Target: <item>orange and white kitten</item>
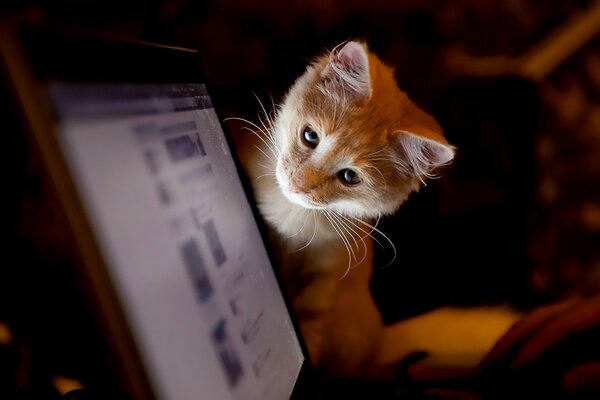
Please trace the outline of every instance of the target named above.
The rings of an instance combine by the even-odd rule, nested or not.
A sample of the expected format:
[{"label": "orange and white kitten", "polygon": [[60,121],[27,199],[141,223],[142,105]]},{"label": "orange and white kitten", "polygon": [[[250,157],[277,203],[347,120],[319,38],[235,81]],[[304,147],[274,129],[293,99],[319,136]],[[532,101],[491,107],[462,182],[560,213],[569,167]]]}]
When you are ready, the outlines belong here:
[{"label": "orange and white kitten", "polygon": [[454,156],[454,149],[445,139],[437,122],[413,103],[397,86],[392,69],[371,53],[363,43],[350,41],[314,61],[293,85],[275,114],[259,132],[261,142],[256,152],[243,161],[252,180],[259,210],[271,229],[278,248],[282,274],[313,362],[325,372],[344,377],[370,377],[389,378],[393,373],[394,363],[410,351],[404,343],[399,343],[387,333],[400,337],[407,332],[386,328],[370,293],[369,283],[372,273],[372,243],[374,234],[380,234],[375,225],[381,216],[395,212],[435,169],[450,162]]}]

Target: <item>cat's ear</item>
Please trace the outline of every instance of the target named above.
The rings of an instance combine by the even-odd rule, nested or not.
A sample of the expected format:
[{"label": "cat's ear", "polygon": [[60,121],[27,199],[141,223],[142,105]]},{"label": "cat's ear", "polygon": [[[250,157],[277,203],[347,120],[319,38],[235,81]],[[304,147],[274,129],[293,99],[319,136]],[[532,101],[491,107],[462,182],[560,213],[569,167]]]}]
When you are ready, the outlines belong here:
[{"label": "cat's ear", "polygon": [[410,168],[410,172],[419,177],[424,176],[430,176],[435,169],[451,162],[454,157],[454,148],[446,142],[439,142],[435,140],[408,132],[398,132],[397,138],[400,149],[400,156],[403,161],[401,165]]},{"label": "cat's ear", "polygon": [[447,142],[442,133],[442,129],[434,118],[417,107],[411,104],[410,110],[406,111],[401,126],[395,133],[396,147],[402,160],[401,164],[407,168],[418,177],[431,175],[433,170],[449,163],[453,160],[455,152],[455,148]]},{"label": "cat's ear", "polygon": [[328,84],[328,89],[336,95],[340,97],[344,97],[350,100],[366,100],[370,98],[372,91],[371,80],[369,66],[369,60],[366,45],[355,41],[350,41],[345,44],[339,49],[334,50],[330,55],[330,58],[322,73],[322,78],[324,78]]}]

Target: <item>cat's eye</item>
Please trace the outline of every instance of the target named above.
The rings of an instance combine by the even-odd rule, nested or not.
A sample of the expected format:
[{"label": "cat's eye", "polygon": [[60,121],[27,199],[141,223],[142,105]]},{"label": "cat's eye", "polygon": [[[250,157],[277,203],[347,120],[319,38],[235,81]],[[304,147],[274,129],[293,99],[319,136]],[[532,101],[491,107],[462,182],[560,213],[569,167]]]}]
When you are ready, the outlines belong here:
[{"label": "cat's eye", "polygon": [[302,134],[302,138],[304,143],[311,148],[315,148],[318,145],[320,140],[318,135],[311,127],[307,126],[308,127],[305,127]]},{"label": "cat's eye", "polygon": [[340,180],[344,183],[348,185],[355,185],[361,182],[360,178],[356,172],[350,169],[343,169],[338,172],[338,176]]}]

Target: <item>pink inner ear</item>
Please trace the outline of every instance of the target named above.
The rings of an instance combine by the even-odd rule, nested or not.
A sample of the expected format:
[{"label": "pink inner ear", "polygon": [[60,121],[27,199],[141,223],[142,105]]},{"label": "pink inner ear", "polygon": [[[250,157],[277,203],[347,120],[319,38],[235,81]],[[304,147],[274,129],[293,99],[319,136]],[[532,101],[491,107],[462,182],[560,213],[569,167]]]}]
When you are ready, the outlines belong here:
[{"label": "pink inner ear", "polygon": [[350,41],[346,44],[337,52],[333,54],[330,62],[331,72],[335,74],[339,79],[340,85],[333,89],[341,95],[350,95],[350,98],[369,98],[371,94],[371,87],[369,67],[369,61],[366,49],[362,44]]},{"label": "pink inner ear", "polygon": [[336,60],[337,60],[342,64],[344,69],[348,71],[368,71],[368,57],[365,50],[364,46],[356,42],[351,41],[344,45],[342,49],[338,53],[336,56]]},{"label": "pink inner ear", "polygon": [[454,152],[453,147],[430,139],[407,132],[399,132],[399,141],[403,150],[403,157],[406,163],[412,167],[412,169],[417,176],[428,176],[432,170],[451,161],[454,157]]},{"label": "pink inner ear", "polygon": [[451,161],[454,157],[454,153],[452,149],[442,144],[432,141],[427,141],[426,144],[427,149],[428,157],[433,165],[442,165],[447,163]]}]

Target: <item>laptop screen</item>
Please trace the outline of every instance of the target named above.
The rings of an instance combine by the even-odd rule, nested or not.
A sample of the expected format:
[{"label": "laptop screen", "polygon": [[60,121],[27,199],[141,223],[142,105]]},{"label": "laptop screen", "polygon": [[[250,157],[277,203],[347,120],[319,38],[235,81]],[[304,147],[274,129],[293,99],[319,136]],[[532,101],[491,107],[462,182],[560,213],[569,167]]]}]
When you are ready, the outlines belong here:
[{"label": "laptop screen", "polygon": [[107,265],[108,271],[156,395],[163,399],[282,399],[290,396],[304,360],[302,351],[223,132],[204,84],[89,84],[55,82],[46,88],[57,118],[58,139]]}]

